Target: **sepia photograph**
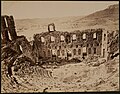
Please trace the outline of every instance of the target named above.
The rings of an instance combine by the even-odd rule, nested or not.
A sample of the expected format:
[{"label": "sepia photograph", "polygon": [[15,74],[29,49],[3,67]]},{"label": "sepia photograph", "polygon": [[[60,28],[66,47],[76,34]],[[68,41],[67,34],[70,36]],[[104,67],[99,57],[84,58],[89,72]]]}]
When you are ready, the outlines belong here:
[{"label": "sepia photograph", "polygon": [[119,84],[119,29],[119,1],[1,1],[1,93],[34,93],[57,92],[95,92],[120,91]]}]

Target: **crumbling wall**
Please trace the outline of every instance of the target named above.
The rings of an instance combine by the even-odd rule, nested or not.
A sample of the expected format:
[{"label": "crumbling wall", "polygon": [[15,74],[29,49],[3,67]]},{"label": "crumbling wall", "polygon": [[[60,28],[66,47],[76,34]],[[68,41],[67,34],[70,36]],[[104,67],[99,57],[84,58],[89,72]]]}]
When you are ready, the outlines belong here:
[{"label": "crumbling wall", "polygon": [[[16,77],[14,73],[15,73],[16,70],[20,77],[20,75],[26,75],[23,73],[28,73],[27,75],[29,74],[28,70],[30,70],[37,67],[37,58],[38,58],[35,52],[36,51],[38,51],[34,45],[30,45],[30,43],[26,38],[25,36],[17,36],[17,34],[15,30],[15,26],[14,21],[12,16],[6,16],[6,15],[1,17],[2,19],[1,23],[2,25],[2,34],[1,32],[2,39],[1,56],[1,60],[3,64],[1,65],[5,65],[4,72],[5,70],[5,73],[1,75],[4,75],[5,74],[7,78],[12,79],[10,80],[14,80],[11,78],[15,78],[16,79]],[[40,75],[38,76],[45,77],[51,77],[52,75],[53,74],[49,71],[43,69],[43,67],[39,67],[40,69],[40,73],[39,73]],[[13,81],[17,83],[18,86],[19,82],[18,80],[19,79]],[[36,73],[33,74],[37,74],[39,71],[38,69]],[[35,72],[33,69],[32,72]],[[19,74],[18,72],[19,69]],[[11,36],[11,40],[10,38]],[[12,70],[13,69],[15,70]]]},{"label": "crumbling wall", "polygon": [[[119,33],[117,32],[116,33],[115,32],[113,33],[113,32],[112,33],[109,33],[108,39],[109,38],[109,42],[108,42],[108,57],[107,58],[108,58],[108,60],[113,58],[113,57],[116,56],[116,54],[119,55],[119,52],[118,52],[119,51]],[[115,33],[115,34],[114,34]],[[110,35],[111,35],[111,36]],[[112,37],[112,38],[111,37]],[[110,40],[111,39],[111,40]]]},{"label": "crumbling wall", "polygon": [[[80,30],[72,32],[71,33],[67,32],[53,31],[55,32],[48,32],[37,34],[34,35],[34,40],[35,44],[34,46],[39,50],[35,52],[37,53],[37,55],[42,58],[47,58],[45,59],[50,58],[57,59],[59,58],[68,60],[73,58],[77,58],[82,59],[82,58],[86,53],[86,57],[93,56],[95,55],[100,56],[101,54],[102,37],[102,31],[103,33],[102,29],[87,29],[89,30],[79,31]],[[83,47],[86,47],[86,51],[84,54],[83,50]],[[84,40],[83,38],[83,34],[86,34],[86,38]],[[96,34],[96,38],[93,38],[93,34],[95,33]],[[51,41],[51,36],[54,39],[52,40]],[[94,48],[97,51],[95,52],[94,53]],[[61,35],[62,37],[64,39],[61,39]],[[38,52],[42,51],[41,52],[41,53]],[[72,37],[74,36],[75,38]],[[42,41],[43,40],[45,41]]]},{"label": "crumbling wall", "polygon": [[[32,47],[28,41],[25,36],[17,36],[16,30],[15,29],[15,25],[14,21],[13,16],[9,16],[5,15],[1,17],[1,21],[2,27],[1,25],[2,30],[2,34],[1,32],[2,38],[2,44],[3,46],[1,47],[6,46],[16,51],[19,55],[22,54],[23,54],[28,57],[31,58],[32,61],[35,62],[36,62],[36,60],[34,52],[31,50],[33,50]],[[11,36],[11,41],[10,39]]]},{"label": "crumbling wall", "polygon": [[[15,30],[15,25],[14,21],[13,16],[9,16],[5,15],[6,16],[2,16],[1,19],[1,29],[3,30],[1,30],[4,43],[7,43],[5,42],[10,41],[9,37],[11,37],[11,40],[15,40],[17,38],[17,34]],[[8,34],[9,32],[10,36]]]},{"label": "crumbling wall", "polygon": [[[112,33],[111,35],[106,33],[106,36],[103,29],[89,29],[81,31],[77,30],[72,32],[63,32],[57,31],[56,32],[54,23],[49,24],[48,27],[48,31],[50,32],[44,32],[39,34],[35,34],[34,36],[33,45],[30,45],[30,44],[26,38],[25,36],[17,36],[15,29],[15,25],[14,21],[13,16],[2,16],[2,41],[8,46],[20,54],[24,54],[24,55],[29,57],[34,62],[40,62],[41,59],[47,60],[48,59],[54,59],[52,60],[60,59],[64,59],[69,60],[73,58],[83,59],[87,58],[91,56],[106,56],[108,55],[104,54],[103,55],[104,49],[106,54],[108,49],[107,46],[107,42],[109,45],[110,40],[114,37],[107,38],[107,36],[113,35]],[[112,47],[112,46],[109,48],[112,53],[112,48],[116,48],[118,49],[116,45],[116,47]],[[53,29],[51,33],[50,27],[51,25]],[[9,34],[10,32],[11,40],[9,38],[8,32]],[[113,41],[111,45],[115,43]],[[106,37],[106,40],[103,39]],[[118,42],[117,40],[116,42]]]}]

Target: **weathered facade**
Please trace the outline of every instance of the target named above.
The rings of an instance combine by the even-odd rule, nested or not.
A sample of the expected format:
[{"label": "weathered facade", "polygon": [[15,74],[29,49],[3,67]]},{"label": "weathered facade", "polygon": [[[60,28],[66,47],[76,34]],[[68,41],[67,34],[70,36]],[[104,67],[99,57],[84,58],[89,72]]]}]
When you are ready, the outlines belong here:
[{"label": "weathered facade", "polygon": [[[106,30],[100,29],[90,29],[82,31],[76,30],[78,31],[70,32],[65,32],[55,31],[51,31],[48,29],[49,32],[39,33],[41,34],[35,34],[34,37],[34,48],[35,46],[37,50],[36,53],[37,54],[39,58],[48,58],[57,59],[59,58],[69,60],[73,58],[77,58],[81,60],[86,58],[90,56],[96,56],[105,57],[106,59],[107,53],[107,32],[104,31]],[[55,30],[54,28],[53,30]]]},{"label": "weathered facade", "polygon": [[[43,32],[39,34],[35,34],[34,37],[33,44],[32,46],[28,40],[27,40],[25,36],[17,36],[16,30],[15,29],[15,25],[14,21],[13,16],[6,16],[6,15],[1,17],[1,37],[2,47],[6,46],[9,47],[14,50],[19,54],[23,54],[31,59],[34,63],[39,62],[40,62],[42,58],[43,60],[52,59],[54,62],[54,60],[61,59],[70,60],[76,58],[80,60],[82,60],[92,56],[103,57],[101,58],[109,59],[111,55],[113,55],[115,51],[117,51],[119,48],[119,37],[118,30],[115,34],[115,32],[109,32],[104,29],[90,29],[84,30],[82,31],[78,30],[71,32],[67,32],[56,31],[54,23],[48,25],[48,32]],[[11,40],[10,38],[11,36]]]}]

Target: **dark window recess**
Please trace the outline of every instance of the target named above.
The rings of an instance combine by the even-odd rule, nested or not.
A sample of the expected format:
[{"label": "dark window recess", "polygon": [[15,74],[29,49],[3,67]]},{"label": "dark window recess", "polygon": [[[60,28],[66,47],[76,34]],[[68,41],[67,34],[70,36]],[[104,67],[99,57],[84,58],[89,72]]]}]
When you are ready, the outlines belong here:
[{"label": "dark window recess", "polygon": [[59,46],[59,49],[61,49],[61,46]]},{"label": "dark window recess", "polygon": [[76,55],[76,49],[73,49],[73,54]]},{"label": "dark window recess", "polygon": [[104,34],[104,42],[106,39],[106,34]]},{"label": "dark window recess", "polygon": [[78,48],[78,45],[76,45],[76,48]]},{"label": "dark window recess", "polygon": [[65,40],[67,44],[71,42],[70,35],[67,35],[65,39]]},{"label": "dark window recess", "polygon": [[81,53],[81,49],[78,50],[78,55],[82,54]]},{"label": "dark window recess", "polygon": [[54,43],[54,41],[50,41],[50,43]]},{"label": "dark window recess", "polygon": [[52,55],[52,57],[56,57],[56,55]]},{"label": "dark window recess", "polygon": [[97,43],[97,46],[99,46],[99,43]]},{"label": "dark window recess", "polygon": [[88,51],[89,54],[91,54],[91,48],[89,48]]},{"label": "dark window recess", "polygon": [[87,53],[83,53],[83,59],[85,55],[86,57],[87,55]]},{"label": "dark window recess", "polygon": [[96,54],[96,48],[94,48],[94,54]]},{"label": "dark window recess", "polygon": [[55,49],[57,49],[57,46],[55,46]]},{"label": "dark window recess", "polygon": [[71,57],[72,56],[71,53],[67,53],[67,57]]}]

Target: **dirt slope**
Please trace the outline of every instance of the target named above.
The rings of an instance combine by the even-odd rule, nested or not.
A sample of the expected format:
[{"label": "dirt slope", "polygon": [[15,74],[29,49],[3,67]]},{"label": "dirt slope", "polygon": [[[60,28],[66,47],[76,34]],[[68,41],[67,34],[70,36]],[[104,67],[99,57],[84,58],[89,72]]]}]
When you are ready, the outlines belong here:
[{"label": "dirt slope", "polygon": [[[22,78],[20,75],[14,74],[19,84],[18,86],[12,84],[15,84],[13,83],[10,84],[10,81],[4,74],[2,77],[2,83],[4,83],[2,87],[2,92],[43,92],[44,90],[47,92],[71,92],[94,91],[118,91],[119,89],[119,57],[116,57],[116,58],[110,61],[99,64],[101,65],[93,66],[88,64],[84,62],[73,64],[64,65],[59,67],[55,69],[47,69],[48,71],[52,71],[52,76],[47,76],[46,73],[43,75],[42,76],[41,72],[44,73],[44,72],[40,70],[42,69],[38,67],[29,68],[30,71],[34,70],[30,76],[29,73],[28,69],[21,70],[28,74],[24,74],[24,75]],[[14,89],[11,91],[10,87]],[[5,79],[8,79],[8,80],[4,82]],[[99,63],[97,62],[99,61],[95,62],[93,63]]]}]

